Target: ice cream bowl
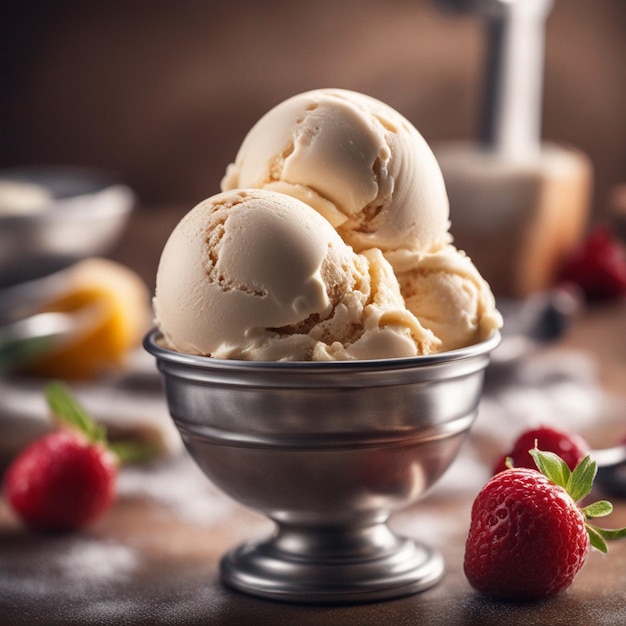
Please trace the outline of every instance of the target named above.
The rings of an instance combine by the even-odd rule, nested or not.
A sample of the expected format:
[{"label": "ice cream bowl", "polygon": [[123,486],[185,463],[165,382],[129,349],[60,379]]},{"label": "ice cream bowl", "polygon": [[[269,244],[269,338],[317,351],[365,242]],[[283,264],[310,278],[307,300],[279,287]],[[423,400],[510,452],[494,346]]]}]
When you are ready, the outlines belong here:
[{"label": "ice cream bowl", "polygon": [[413,539],[396,535],[386,524],[391,514],[413,503],[437,481],[455,459],[477,415],[489,354],[501,341],[498,332],[485,342],[447,353],[399,359],[327,362],[256,362],[212,359],[174,352],[162,346],[159,331],[153,330],[145,337],[144,346],[155,357],[163,379],[169,411],[191,456],[214,484],[239,503],[266,515],[277,524],[273,536],[237,547],[221,558],[220,571],[223,583],[250,594],[282,601],[314,603],[356,603],[398,597],[427,589],[440,580],[445,569],[440,552]]}]

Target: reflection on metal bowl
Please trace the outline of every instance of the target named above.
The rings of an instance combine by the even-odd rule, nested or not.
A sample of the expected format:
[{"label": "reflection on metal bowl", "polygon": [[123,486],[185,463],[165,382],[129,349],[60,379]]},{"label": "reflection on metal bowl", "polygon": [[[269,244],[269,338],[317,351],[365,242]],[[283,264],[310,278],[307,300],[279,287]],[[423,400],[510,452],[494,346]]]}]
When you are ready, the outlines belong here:
[{"label": "reflection on metal bowl", "polygon": [[335,603],[368,601],[410,594],[431,587],[443,574],[442,558],[434,549],[392,533],[385,523],[391,513],[412,503],[437,481],[455,458],[477,414],[488,356],[501,340],[499,334],[480,344],[442,354],[403,359],[305,363],[226,361],[177,353],[161,347],[157,330],[145,337],[144,347],[155,356],[164,380],[169,411],[192,457],[214,483],[238,502],[261,512],[277,523],[277,532],[271,539],[238,547],[223,558],[220,572],[225,583],[251,594],[285,601]]}]

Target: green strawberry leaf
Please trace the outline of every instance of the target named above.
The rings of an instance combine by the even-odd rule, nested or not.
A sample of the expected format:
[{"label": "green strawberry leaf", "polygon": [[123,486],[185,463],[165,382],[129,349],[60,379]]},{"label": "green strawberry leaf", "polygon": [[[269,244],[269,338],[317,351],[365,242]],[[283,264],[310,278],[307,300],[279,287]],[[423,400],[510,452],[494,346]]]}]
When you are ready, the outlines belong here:
[{"label": "green strawberry leaf", "polygon": [[587,524],[588,529],[590,527],[605,540],[612,540],[621,539],[626,537],[626,528],[613,529],[609,529],[601,528]]},{"label": "green strawberry leaf", "polygon": [[613,506],[610,502],[606,501],[598,501],[587,506],[581,509],[587,519],[590,519],[607,516],[613,511]]},{"label": "green strawberry leaf", "polygon": [[117,456],[119,463],[123,465],[128,463],[146,461],[156,457],[161,453],[161,446],[155,443],[151,442],[123,441],[114,441],[109,444],[109,449]]},{"label": "green strawberry leaf", "polygon": [[597,472],[597,463],[591,460],[589,454],[577,465],[572,473],[563,459],[554,453],[540,450],[536,447],[529,451],[535,462],[539,470],[553,483],[565,489],[575,502],[579,501],[589,494],[592,488],[594,479]]},{"label": "green strawberry leaf", "polygon": [[593,547],[606,554],[608,551],[608,547],[605,540],[602,535],[596,527],[586,524],[586,528],[590,539],[590,543]]},{"label": "green strawberry leaf", "polygon": [[76,400],[64,384],[58,381],[54,381],[45,387],[44,392],[48,405],[57,423],[64,426],[73,428],[84,434],[90,442],[97,443],[106,443],[106,430],[103,425],[98,424],[92,419],[90,415]]},{"label": "green strawberry leaf", "polygon": [[63,383],[56,381],[46,385],[44,392],[49,406],[55,420],[60,425],[72,428],[84,434],[91,443],[98,443],[107,447],[117,458],[119,464],[148,460],[157,456],[162,452],[162,447],[154,442],[124,441],[108,442],[106,428],[101,424],[96,423],[86,409],[80,405]]},{"label": "green strawberry leaf", "polygon": [[[563,488],[576,503],[590,494],[597,471],[597,463],[591,459],[589,455],[582,459],[572,472],[566,464],[557,454],[539,450],[535,440],[535,448],[529,451],[539,470],[553,483]],[[608,552],[607,541],[626,538],[626,528],[616,529],[609,529],[599,528],[586,522],[585,524],[589,537],[591,546],[604,553]],[[598,501],[580,509],[587,520],[608,515],[613,511],[613,505],[607,501]]]},{"label": "green strawberry leaf", "polygon": [[591,460],[590,456],[588,455],[581,460],[572,473],[568,485],[566,489],[574,501],[578,502],[588,495],[592,488],[597,471],[597,463]]},{"label": "green strawberry leaf", "polygon": [[537,442],[535,442],[535,448],[528,450],[539,470],[553,483],[567,490],[570,482],[571,472],[566,463],[557,454],[550,452],[542,451],[537,448]]}]

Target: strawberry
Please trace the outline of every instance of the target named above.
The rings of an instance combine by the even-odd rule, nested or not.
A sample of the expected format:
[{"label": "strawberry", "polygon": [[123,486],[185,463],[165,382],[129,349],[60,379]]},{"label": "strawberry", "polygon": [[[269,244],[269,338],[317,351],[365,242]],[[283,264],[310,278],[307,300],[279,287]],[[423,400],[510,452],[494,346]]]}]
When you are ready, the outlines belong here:
[{"label": "strawberry", "polygon": [[[27,525],[42,530],[69,530],[79,528],[93,521],[107,510],[115,498],[115,485],[120,456],[107,441],[104,427],[95,423],[88,414],[73,398],[61,383],[51,383],[46,389],[46,397],[51,410],[60,428],[35,441],[18,455],[9,466],[4,477],[4,490],[11,506]],[[130,455],[139,456],[139,450],[133,451],[126,446],[123,450],[130,450]]]},{"label": "strawberry", "polygon": [[569,587],[584,564],[591,546],[606,553],[607,547],[606,540],[626,537],[626,528],[615,530],[597,528],[589,523],[590,519],[607,515],[613,510],[610,502],[602,501],[580,508],[575,504],[590,492],[597,469],[596,463],[587,456],[572,471],[558,455],[535,448],[530,452],[539,469],[513,468],[496,474],[483,488],[473,503],[470,528],[465,547],[464,570],[469,583],[477,590],[488,595],[515,600],[534,600],[554,595]]},{"label": "strawberry", "polygon": [[110,505],[114,498],[117,464],[114,455],[102,445],[91,442],[83,435],[66,430],[59,430],[43,437],[27,447],[8,469],[5,479],[5,491],[10,504],[22,519],[31,527],[46,530],[69,530],[84,526],[102,514]]},{"label": "strawberry", "polygon": [[583,243],[565,262],[558,276],[559,282],[572,282],[579,285],[589,300],[604,300],[622,297],[626,294],[626,248],[612,233],[608,226],[604,224],[598,224]]},{"label": "strawberry", "polygon": [[533,448],[536,441],[538,447],[543,450],[555,453],[563,459],[572,471],[590,449],[586,441],[579,435],[546,426],[542,426],[524,432],[518,437],[509,453],[502,456],[494,466],[493,475],[508,468],[507,461],[510,457],[513,466],[536,469],[536,464],[529,451]]}]

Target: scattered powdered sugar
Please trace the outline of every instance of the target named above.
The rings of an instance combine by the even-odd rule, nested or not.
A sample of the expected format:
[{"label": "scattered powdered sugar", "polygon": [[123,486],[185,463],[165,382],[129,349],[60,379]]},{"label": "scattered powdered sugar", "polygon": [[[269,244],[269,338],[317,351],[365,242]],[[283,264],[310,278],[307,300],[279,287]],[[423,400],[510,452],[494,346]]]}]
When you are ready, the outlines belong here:
[{"label": "scattered powdered sugar", "polygon": [[121,497],[151,499],[164,507],[181,521],[194,524],[212,526],[230,514],[233,509],[233,502],[215,487],[187,454],[181,454],[175,457],[153,465],[125,467],[120,473],[118,480],[118,492]]},{"label": "scattered powdered sugar", "polygon": [[441,478],[436,484],[435,488],[438,496],[444,495],[449,496],[470,492],[477,493],[487,481],[490,476],[490,469],[488,465],[485,461],[472,446],[466,445],[462,449],[458,456]]},{"label": "scattered powdered sugar", "polygon": [[66,597],[80,595],[108,585],[119,585],[129,580],[140,565],[141,559],[134,549],[114,541],[88,537],[79,537],[72,535],[55,537],[45,536],[29,545],[22,546],[19,551],[19,560],[15,560],[11,555],[0,556],[0,588],[6,593],[26,594],[32,598],[61,594]]},{"label": "scattered powdered sugar", "polygon": [[137,614],[141,615],[141,606],[136,598],[107,597],[94,600],[90,599],[76,607],[72,607],[73,623],[77,624],[93,626],[117,624],[151,624],[164,623],[158,620],[158,614],[146,614],[145,619],[137,620]]},{"label": "scattered powdered sugar", "polygon": [[[392,517],[389,523],[390,528],[400,535],[412,538],[430,545],[442,546],[452,537],[459,534],[459,520],[443,514],[439,512],[434,516],[431,511],[420,509],[419,503],[416,508],[405,512],[399,512]],[[467,525],[469,527],[469,513]]]},{"label": "scattered powdered sugar", "polygon": [[588,355],[574,351],[560,351],[553,353],[532,356],[522,361],[516,369],[499,384],[488,386],[482,398],[478,417],[471,433],[478,435],[484,435],[507,447],[523,431],[541,424],[581,433],[595,424],[607,410],[609,398],[599,384],[596,364]]},{"label": "scattered powdered sugar", "polygon": [[109,541],[84,540],[69,545],[67,550],[56,560],[62,570],[78,580],[99,583],[130,575],[136,568],[138,563],[138,557],[133,550],[127,546]]}]

